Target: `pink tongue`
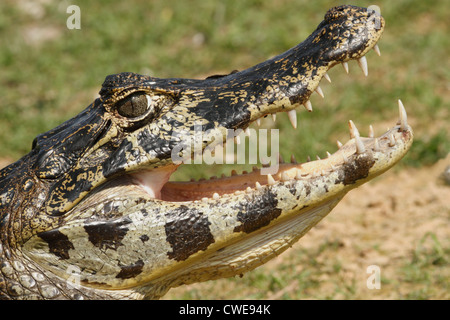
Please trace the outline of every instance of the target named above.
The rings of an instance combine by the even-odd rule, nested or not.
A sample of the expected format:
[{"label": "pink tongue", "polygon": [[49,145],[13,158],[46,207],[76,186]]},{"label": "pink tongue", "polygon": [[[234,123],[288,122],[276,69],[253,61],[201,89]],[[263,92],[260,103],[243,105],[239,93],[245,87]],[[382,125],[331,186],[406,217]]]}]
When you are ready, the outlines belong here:
[{"label": "pink tongue", "polygon": [[151,198],[161,199],[161,190],[165,183],[166,184],[172,174],[177,168],[177,166],[167,166],[161,169],[155,169],[148,171],[143,171],[131,174],[132,179],[141,187],[144,189]]}]

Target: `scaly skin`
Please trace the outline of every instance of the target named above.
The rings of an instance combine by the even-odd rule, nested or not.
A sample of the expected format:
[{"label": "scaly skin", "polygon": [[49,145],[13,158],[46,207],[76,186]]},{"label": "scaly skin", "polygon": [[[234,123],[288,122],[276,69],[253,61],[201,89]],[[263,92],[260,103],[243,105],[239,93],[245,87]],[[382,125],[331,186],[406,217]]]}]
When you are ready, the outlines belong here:
[{"label": "scaly skin", "polygon": [[350,121],[351,139],[326,159],[303,163],[280,163],[278,172],[263,174],[262,170],[203,181],[167,182],[180,163],[173,160],[182,137],[194,133],[196,124],[208,133],[201,142],[202,149],[226,138],[227,129],[245,129],[266,115],[287,112],[292,123],[296,126],[296,108],[303,104],[310,111],[309,97],[315,90],[320,93],[319,82],[334,65],[357,59],[367,74],[364,54],[376,46],[384,27],[383,18],[363,8],[341,6],[328,11],[324,20],[306,40],[288,51],[249,69],[223,76],[214,76],[203,80],[181,79],[162,79],[129,73],[107,76],[100,92],[100,97],[76,117],[37,137],[30,153],[0,172],[0,298],[85,299],[158,298],[173,286],[237,275],[259,266],[288,248],[331,211],[347,192],[387,170],[403,157],[412,143],[412,132],[400,103],[400,123],[379,137],[362,138]]}]

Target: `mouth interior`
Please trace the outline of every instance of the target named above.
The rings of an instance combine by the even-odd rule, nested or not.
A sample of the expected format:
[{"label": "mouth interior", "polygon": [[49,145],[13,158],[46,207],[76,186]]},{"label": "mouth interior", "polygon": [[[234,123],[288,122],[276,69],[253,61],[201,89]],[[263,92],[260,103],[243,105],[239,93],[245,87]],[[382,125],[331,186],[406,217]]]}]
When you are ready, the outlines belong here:
[{"label": "mouth interior", "polygon": [[[367,151],[376,151],[396,145],[394,136],[396,132],[401,132],[401,128],[395,127],[378,138],[374,138],[372,129],[367,138],[360,137],[356,128],[350,120],[350,140],[344,145],[338,142],[338,150],[333,154],[328,154],[327,158],[298,164],[292,156],[289,164],[279,160],[279,168],[277,173],[272,175],[263,175],[260,168],[254,167],[252,172],[243,171],[240,175],[233,169],[230,176],[223,175],[219,178],[213,177],[206,179],[176,182],[168,180],[177,169],[179,165],[171,165],[149,171],[142,171],[131,175],[133,182],[142,188],[150,198],[172,202],[206,200],[210,199],[216,200],[225,195],[254,192],[266,187],[294,179],[307,179],[317,175],[324,175],[344,164],[349,157],[356,153]],[[368,73],[367,61],[364,55],[356,59],[366,77]],[[296,109],[287,112],[291,123],[296,129]],[[314,91],[323,97],[323,93],[318,83]],[[309,99],[304,105],[307,110],[311,112],[312,108]],[[380,56],[378,46],[374,44],[372,49]],[[344,69],[348,74],[348,62],[342,62]],[[328,75],[325,71],[322,77],[331,82]],[[406,113],[404,121],[401,127],[406,126]],[[259,125],[260,118],[255,121]],[[268,116],[265,114],[260,117]]]}]

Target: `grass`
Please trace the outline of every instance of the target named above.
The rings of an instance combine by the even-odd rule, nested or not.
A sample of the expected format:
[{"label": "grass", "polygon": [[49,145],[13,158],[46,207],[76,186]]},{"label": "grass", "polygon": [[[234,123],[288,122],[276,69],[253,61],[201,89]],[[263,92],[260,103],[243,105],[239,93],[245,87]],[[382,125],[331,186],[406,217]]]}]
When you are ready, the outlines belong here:
[{"label": "grass", "polygon": [[[93,101],[106,75],[126,71],[149,74],[160,77],[203,77],[249,67],[289,48],[306,38],[318,25],[327,9],[341,2],[320,0],[316,1],[280,0],[272,1],[171,1],[74,1],[81,9],[81,30],[67,30],[66,25],[66,7],[58,1],[7,1],[0,2],[0,158],[14,161],[29,151],[33,138],[75,115]],[[323,82],[324,100],[315,94],[312,98],[314,113],[300,112],[298,130],[291,129],[286,116],[280,115],[276,123],[281,135],[293,138],[280,140],[280,149],[286,159],[293,153],[300,161],[335,150],[335,140],[348,140],[347,119],[353,119],[364,136],[371,123],[379,133],[397,121],[396,99],[401,98],[407,108],[409,119],[415,131],[415,143],[399,168],[429,165],[444,157],[450,149],[449,67],[448,62],[450,5],[444,0],[433,1],[433,6],[422,0],[376,1],[386,21],[386,31],[380,43],[382,57],[368,53],[369,77],[365,78],[356,63],[350,63],[350,75],[346,75],[339,66],[329,72],[333,83]],[[224,298],[309,298],[311,292],[331,282],[323,276],[342,272],[342,262],[335,260],[325,263],[319,258],[331,250],[340,251],[339,243],[325,242],[314,251],[297,249],[297,257],[288,256],[288,267],[277,266],[276,273],[257,270],[242,279],[221,280],[181,293],[177,298],[205,298],[212,288]],[[428,298],[433,295],[433,287],[439,280],[432,267],[441,267],[446,249],[440,249],[429,235],[418,248],[411,262],[404,265],[405,281],[419,283],[423,287],[411,291],[405,298]],[[314,298],[357,298],[359,294],[352,279],[344,287],[338,284]],[[178,178],[193,177],[197,178],[230,173],[230,166],[201,168],[190,165]],[[230,287],[230,283],[241,282],[246,289]],[[397,281],[382,277],[384,283],[395,286]],[[431,241],[434,245],[430,249],[422,246]],[[370,5],[375,3],[359,1],[357,5]],[[300,269],[304,264],[315,268]],[[272,126],[270,119],[264,126]]]}]

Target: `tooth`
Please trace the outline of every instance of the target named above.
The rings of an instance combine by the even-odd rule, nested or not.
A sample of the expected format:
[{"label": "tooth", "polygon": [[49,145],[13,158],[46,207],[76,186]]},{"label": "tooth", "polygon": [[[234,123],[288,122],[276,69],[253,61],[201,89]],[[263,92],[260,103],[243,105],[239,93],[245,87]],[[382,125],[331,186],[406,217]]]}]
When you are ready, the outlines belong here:
[{"label": "tooth", "polygon": [[281,180],[284,181],[288,181],[290,180],[289,176],[286,172],[282,172],[281,176]]},{"label": "tooth", "polygon": [[307,158],[307,162],[311,162],[311,159],[309,155]]},{"label": "tooth", "polygon": [[324,78],[330,83],[331,83],[331,79],[327,73],[325,73]]},{"label": "tooth", "polygon": [[256,121],[257,125],[260,126],[261,125],[261,121],[259,117]]},{"label": "tooth", "polygon": [[326,153],[328,158],[332,156],[331,155],[328,151]]},{"label": "tooth", "polygon": [[379,48],[377,44],[375,44],[375,47],[374,45],[373,49],[379,57],[380,55],[381,57],[381,53]]},{"label": "tooth", "polygon": [[268,174],[267,177],[267,181],[269,185],[274,185],[276,183],[274,179],[271,174]]},{"label": "tooth", "polygon": [[401,100],[399,98],[398,103],[399,108],[400,122],[400,127],[402,130],[406,130],[407,126],[407,116],[406,111]]},{"label": "tooth", "polygon": [[365,56],[360,57],[362,58],[357,59],[359,65],[363,72],[366,77],[368,76],[368,69],[367,60]]},{"label": "tooth", "polygon": [[213,199],[217,200],[221,198],[220,197],[218,193],[214,193],[213,195]]},{"label": "tooth", "polygon": [[291,163],[296,164],[297,164],[297,163],[296,159],[294,155],[291,155]]},{"label": "tooth", "polygon": [[319,160],[321,160],[321,158],[317,155],[316,154],[316,159]]},{"label": "tooth", "polygon": [[389,146],[391,147],[395,146],[396,142],[395,143],[395,139],[392,133],[391,135],[390,133],[389,138]]},{"label": "tooth", "polygon": [[320,86],[319,86],[315,89],[316,93],[318,93],[323,99],[324,97],[324,95],[322,90]]},{"label": "tooth", "polygon": [[288,114],[289,119],[291,123],[295,130],[297,127],[297,116],[295,108],[294,110],[289,111]]},{"label": "tooth", "polygon": [[349,73],[349,67],[347,62],[342,62],[342,65],[344,69],[347,74]]},{"label": "tooth", "polygon": [[339,149],[344,145],[338,140],[337,139],[336,143]]},{"label": "tooth", "polygon": [[251,136],[251,132],[248,126],[245,130],[245,134],[249,137]]},{"label": "tooth", "polygon": [[235,138],[234,138],[237,145],[240,145],[241,141],[240,140],[240,136],[235,136]]},{"label": "tooth", "polygon": [[273,113],[272,116],[273,121],[275,122],[276,120],[276,113]]},{"label": "tooth", "polygon": [[363,143],[360,137],[358,136],[360,135],[356,135],[355,138],[356,149],[356,153],[359,154],[364,153],[366,151]]},{"label": "tooth", "polygon": [[369,138],[374,138],[374,132],[373,127],[371,124],[369,127]]},{"label": "tooth", "polygon": [[261,184],[258,182],[256,182],[255,185],[257,189],[257,190],[261,190],[262,188]]},{"label": "tooth", "polygon": [[203,202],[207,202],[208,200],[208,198],[206,197],[204,197],[200,200]]},{"label": "tooth", "polygon": [[374,145],[374,149],[375,151],[379,151],[380,150],[380,146],[379,143],[378,138],[375,138]]},{"label": "tooth", "polygon": [[313,112],[311,103],[308,99],[308,101],[304,103],[304,105],[307,110],[307,111],[312,112],[312,110]]},{"label": "tooth", "polygon": [[255,172],[259,170],[260,169],[256,166],[253,166],[253,172]]},{"label": "tooth", "polygon": [[301,172],[302,171],[298,170],[296,172],[296,177],[294,177],[298,180],[302,179],[301,178]]},{"label": "tooth", "polygon": [[281,154],[279,152],[278,154],[278,159],[279,163],[283,164],[284,162],[284,160]]},{"label": "tooth", "polygon": [[231,173],[232,176],[238,175],[237,174],[236,170],[232,170]]},{"label": "tooth", "polygon": [[355,125],[354,124],[352,120],[349,120],[350,137],[352,138],[356,138],[354,137],[359,136],[359,132]]},{"label": "tooth", "polygon": [[246,190],[247,193],[252,193],[252,189],[249,187],[247,187]]}]

